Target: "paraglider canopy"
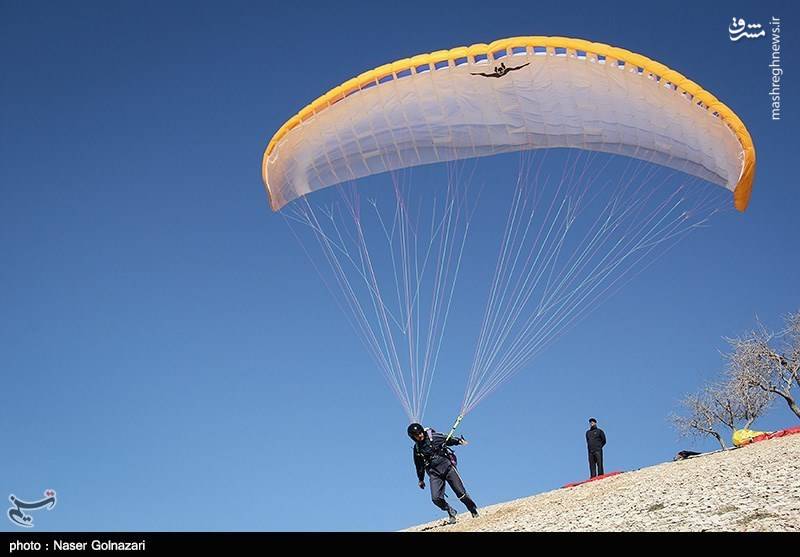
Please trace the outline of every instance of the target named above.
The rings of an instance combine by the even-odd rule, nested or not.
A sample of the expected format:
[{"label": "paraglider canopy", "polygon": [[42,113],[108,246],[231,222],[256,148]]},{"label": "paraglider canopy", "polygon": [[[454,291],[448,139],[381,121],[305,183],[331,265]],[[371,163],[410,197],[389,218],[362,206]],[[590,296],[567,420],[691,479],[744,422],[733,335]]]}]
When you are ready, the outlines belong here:
[{"label": "paraglider canopy", "polygon": [[733,111],[693,81],[649,58],[623,49],[575,38],[531,36],[511,38],[425,54],[387,64],[353,78],[318,98],[285,123],[270,140],[263,157],[262,175],[274,211],[306,193],[356,178],[424,164],[486,156],[504,152],[557,147],[567,147],[626,155],[679,170],[732,190],[736,208],[744,212],[749,202],[755,169],[755,149],[747,129]]}]

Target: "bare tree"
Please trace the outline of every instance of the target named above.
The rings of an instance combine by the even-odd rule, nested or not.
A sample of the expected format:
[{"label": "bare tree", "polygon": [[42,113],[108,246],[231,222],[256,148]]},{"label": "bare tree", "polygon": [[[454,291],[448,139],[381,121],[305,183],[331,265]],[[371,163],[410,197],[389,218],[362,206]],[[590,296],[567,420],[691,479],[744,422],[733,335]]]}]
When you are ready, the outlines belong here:
[{"label": "bare tree", "polygon": [[699,393],[690,395],[683,399],[682,405],[688,412],[683,416],[672,416],[672,422],[682,435],[708,435],[713,437],[719,442],[723,449],[727,448],[717,426],[724,426],[732,433],[741,427],[747,429],[769,406],[771,398],[765,391],[745,388],[734,380],[706,385]]},{"label": "bare tree", "polygon": [[741,428],[748,429],[752,424],[763,412],[769,404],[769,397],[764,396],[752,390],[743,389],[741,385],[732,381],[721,383],[715,383],[708,386],[704,389],[705,397],[710,403],[710,410],[717,421],[727,427],[732,433],[736,430]]},{"label": "bare tree", "polygon": [[726,357],[728,361],[727,373],[731,381],[743,392],[751,392],[760,391],[769,397],[778,396],[784,399],[794,414],[800,419],[800,407],[794,397],[793,388],[800,386],[800,312],[786,316],[786,328],[778,333],[769,332],[763,325],[741,338],[726,339],[733,349]]},{"label": "bare tree", "polygon": [[708,435],[714,437],[724,450],[727,446],[717,428],[719,421],[713,407],[713,403],[708,397],[705,388],[701,393],[688,395],[681,401],[681,405],[685,410],[685,414],[671,416],[671,420],[674,426],[683,437]]},{"label": "bare tree", "polygon": [[755,388],[748,384],[730,378],[726,384],[726,389],[735,402],[735,414],[738,420],[742,422],[741,427],[744,429],[749,429],[755,420],[763,414],[768,409],[772,402],[774,397],[772,393],[767,392],[761,389]]}]

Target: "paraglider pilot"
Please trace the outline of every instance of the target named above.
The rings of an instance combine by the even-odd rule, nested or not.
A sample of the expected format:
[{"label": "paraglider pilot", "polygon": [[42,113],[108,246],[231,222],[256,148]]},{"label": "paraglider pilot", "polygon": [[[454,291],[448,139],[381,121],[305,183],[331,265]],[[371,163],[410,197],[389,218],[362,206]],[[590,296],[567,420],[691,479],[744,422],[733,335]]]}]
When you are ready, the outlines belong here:
[{"label": "paraglider pilot", "polygon": [[447,523],[452,524],[456,522],[456,510],[451,507],[444,498],[445,492],[445,481],[449,484],[456,495],[465,505],[474,518],[478,517],[477,506],[467,493],[456,467],[456,458],[449,446],[469,444],[464,438],[448,437],[429,428],[424,428],[420,423],[412,423],[408,428],[407,433],[414,442],[413,453],[418,480],[418,484],[421,489],[425,488],[424,473],[428,472],[432,501],[436,506],[448,513]]}]

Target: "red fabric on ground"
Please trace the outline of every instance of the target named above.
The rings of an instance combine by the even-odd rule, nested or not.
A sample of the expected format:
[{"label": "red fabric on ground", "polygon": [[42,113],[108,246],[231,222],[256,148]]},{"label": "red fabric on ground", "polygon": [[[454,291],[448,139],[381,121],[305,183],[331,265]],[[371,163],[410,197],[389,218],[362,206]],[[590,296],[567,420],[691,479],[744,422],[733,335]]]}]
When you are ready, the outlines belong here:
[{"label": "red fabric on ground", "polygon": [[796,434],[800,434],[800,425],[795,427],[786,429],[767,434],[762,434],[752,438],[747,444],[751,444],[757,442],[784,436]]},{"label": "red fabric on ground", "polygon": [[611,472],[591,478],[587,480],[572,483],[564,484],[563,488],[571,487],[602,479],[617,475],[624,473],[621,471],[615,471]]}]

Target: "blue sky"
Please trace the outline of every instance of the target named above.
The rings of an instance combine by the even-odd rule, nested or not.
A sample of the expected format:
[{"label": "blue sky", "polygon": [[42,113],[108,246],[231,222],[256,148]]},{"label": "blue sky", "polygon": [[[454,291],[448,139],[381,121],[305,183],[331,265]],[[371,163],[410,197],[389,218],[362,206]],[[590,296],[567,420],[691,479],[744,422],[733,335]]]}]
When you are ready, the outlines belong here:
[{"label": "blue sky", "polygon": [[[770,121],[767,40],[730,42],[727,27],[733,15],[762,23],[774,15],[791,22],[798,13],[790,2],[699,4],[691,12],[645,3],[519,3],[494,10],[481,2],[405,2],[400,14],[375,2],[307,4],[250,2],[1,2],[0,50],[3,54],[0,112],[0,355],[3,457],[0,461],[0,493],[35,500],[47,487],[58,491],[58,507],[35,516],[38,529],[60,530],[388,530],[436,518],[441,514],[417,487],[402,411],[279,215],[270,211],[260,178],[261,155],[270,137],[285,120],[324,91],[369,68],[414,54],[517,35],[567,35],[613,44],[650,56],[694,79],[730,106],[748,126],[757,148],[758,167],[752,204],[745,214],[729,213],[661,258],[472,413],[461,427],[473,444],[459,449],[461,473],[474,499],[482,506],[552,489],[586,475],[585,418],[595,414],[608,435],[607,470],[628,470],[668,460],[682,448],[714,449],[714,444],[679,440],[667,420],[678,399],[721,370],[722,337],[744,333],[759,317],[771,328],[800,306],[796,213],[800,197],[796,177],[796,36],[790,23],[784,31],[784,113],[781,122]],[[448,426],[467,379],[452,371],[434,385],[426,421],[442,430]],[[473,350],[474,330],[458,324],[448,330],[450,355]],[[797,422],[785,406],[777,403],[758,428],[777,429]]]}]

